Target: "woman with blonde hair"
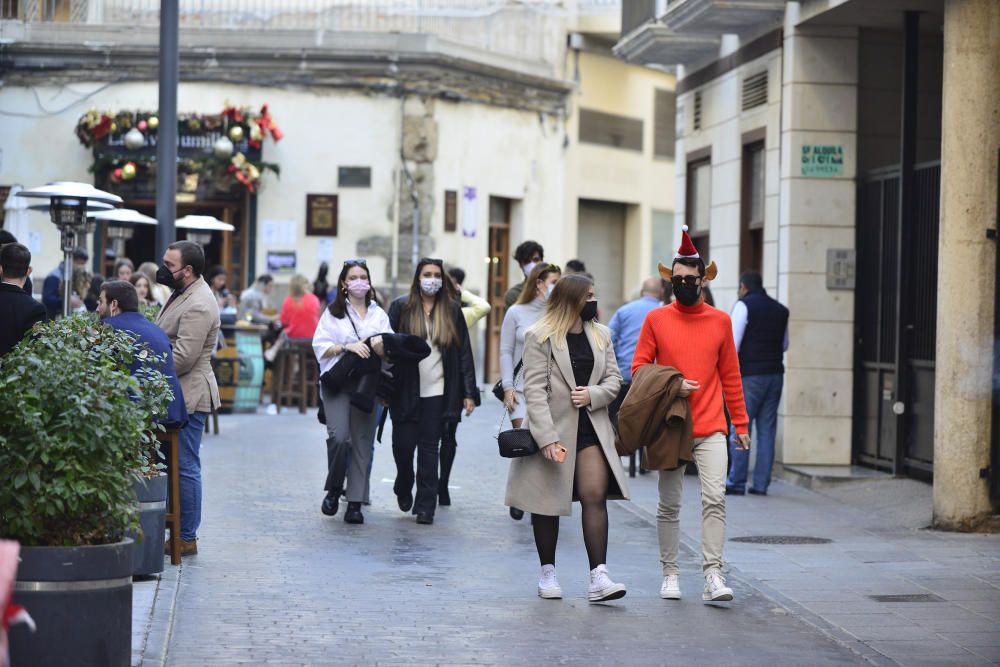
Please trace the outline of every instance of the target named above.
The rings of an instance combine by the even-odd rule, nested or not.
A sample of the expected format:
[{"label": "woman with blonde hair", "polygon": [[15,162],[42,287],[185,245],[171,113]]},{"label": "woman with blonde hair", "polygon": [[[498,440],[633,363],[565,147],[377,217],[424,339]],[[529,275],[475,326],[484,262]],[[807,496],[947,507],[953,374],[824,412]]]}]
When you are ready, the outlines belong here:
[{"label": "woman with blonde hair", "polygon": [[[520,428],[526,415],[525,401],[523,391],[523,352],[526,331],[545,314],[548,296],[561,276],[560,268],[556,265],[540,262],[529,273],[516,303],[509,308],[503,319],[500,340],[500,357],[501,385],[504,391],[504,404],[514,428]],[[514,520],[522,520],[524,512],[515,506],[508,511]]]},{"label": "woman with blonde hair", "polygon": [[291,279],[289,285],[289,294],[284,301],[281,309],[280,318],[284,333],[288,339],[297,339],[312,340],[320,319],[321,307],[319,300],[310,290],[310,280],[301,274],[296,274]]},{"label": "woman with blonde hair", "polygon": [[146,276],[150,284],[151,300],[160,304],[165,304],[171,294],[171,290],[157,281],[156,277],[158,266],[152,262],[144,262],[138,267],[138,272]]},{"label": "woman with blonde hair", "polygon": [[129,281],[136,289],[137,294],[141,306],[162,306],[162,304],[156,301],[152,293],[152,289],[150,281],[146,275],[139,271],[135,271]]},{"label": "woman with blonde hair", "polygon": [[606,499],[628,499],[625,474],[614,446],[614,435],[607,408],[617,395],[622,381],[607,328],[595,321],[597,310],[593,281],[580,273],[559,279],[548,298],[545,314],[527,332],[524,343],[524,390],[528,426],[540,452],[511,461],[505,504],[531,512],[535,543],[542,569],[538,587],[539,597],[558,600],[563,595],[555,574],[555,558],[560,516],[571,516],[573,500],[581,503],[584,540],[591,568],[588,601],[603,602],[624,597],[626,586],[612,582],[607,573],[608,520]]}]

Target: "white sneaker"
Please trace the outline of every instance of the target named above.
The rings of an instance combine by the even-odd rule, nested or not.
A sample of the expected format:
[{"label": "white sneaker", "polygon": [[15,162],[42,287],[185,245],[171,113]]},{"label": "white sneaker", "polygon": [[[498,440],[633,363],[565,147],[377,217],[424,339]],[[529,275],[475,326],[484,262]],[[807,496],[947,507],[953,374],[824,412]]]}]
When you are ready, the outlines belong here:
[{"label": "white sneaker", "polygon": [[619,599],[626,595],[626,589],[624,585],[613,582],[608,576],[606,566],[602,564],[591,570],[588,597],[589,602],[602,602]]},{"label": "white sneaker", "polygon": [[711,569],[705,575],[706,581],[703,594],[703,601],[732,601],[734,596],[732,589],[725,585],[725,580],[721,573],[718,569]]},{"label": "white sneaker", "polygon": [[660,595],[662,599],[677,600],[681,600],[681,591],[679,585],[679,575],[668,575],[664,576],[660,591]]},{"label": "white sneaker", "polygon": [[542,567],[541,577],[538,584],[538,596],[544,599],[561,599],[563,596],[562,590],[557,580],[554,565],[546,565]]}]

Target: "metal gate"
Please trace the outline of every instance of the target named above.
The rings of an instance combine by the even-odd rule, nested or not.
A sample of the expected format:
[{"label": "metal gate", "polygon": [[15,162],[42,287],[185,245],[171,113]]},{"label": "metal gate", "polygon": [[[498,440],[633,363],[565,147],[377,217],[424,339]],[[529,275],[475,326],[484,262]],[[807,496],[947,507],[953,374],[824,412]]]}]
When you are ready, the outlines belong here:
[{"label": "metal gate", "polygon": [[[857,259],[854,434],[854,459],[859,463],[915,477],[929,478],[933,469],[934,401],[938,237],[940,192],[940,162],[921,164],[915,168],[913,213],[901,236],[899,226],[900,171],[895,167],[871,172],[859,188],[857,236]],[[904,238],[912,255],[908,275],[899,281],[900,238]],[[900,300],[908,300],[909,321],[899,324]],[[903,395],[896,392],[896,383],[901,374],[907,374]]]}]

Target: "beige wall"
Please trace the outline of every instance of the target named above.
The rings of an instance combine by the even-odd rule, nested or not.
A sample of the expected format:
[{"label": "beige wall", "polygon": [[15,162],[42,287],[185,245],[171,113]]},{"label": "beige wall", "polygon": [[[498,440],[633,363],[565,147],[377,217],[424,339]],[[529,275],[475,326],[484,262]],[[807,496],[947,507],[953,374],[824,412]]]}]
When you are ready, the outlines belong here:
[{"label": "beige wall", "polygon": [[[651,252],[653,210],[673,211],[675,198],[674,160],[654,157],[654,96],[657,89],[673,90],[676,81],[672,75],[624,63],[612,57],[583,52],[579,54],[580,84],[570,103],[570,115],[566,125],[568,144],[566,151],[566,181],[563,229],[568,236],[564,244],[574,249],[569,255],[553,256],[546,245],[546,256],[561,262],[576,256],[576,236],[578,201],[582,198],[627,204],[625,255],[622,264],[624,292],[619,299],[627,300],[635,297],[640,282],[648,275],[654,259]],[[643,148],[642,153],[591,144],[581,144],[578,140],[580,108],[641,119],[643,123]],[[566,77],[573,77],[572,52],[567,66]],[[599,249],[581,249],[579,255],[586,261],[588,252],[599,252]]]}]

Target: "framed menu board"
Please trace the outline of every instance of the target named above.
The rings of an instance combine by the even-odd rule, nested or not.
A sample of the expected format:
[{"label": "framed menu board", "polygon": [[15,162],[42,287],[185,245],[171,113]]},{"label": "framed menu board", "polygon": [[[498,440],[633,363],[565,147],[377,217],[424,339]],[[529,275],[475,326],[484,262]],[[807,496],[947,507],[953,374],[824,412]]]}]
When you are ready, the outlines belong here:
[{"label": "framed menu board", "polygon": [[306,199],[306,234],[312,236],[337,236],[338,224],[338,195],[330,195],[307,194]]}]

